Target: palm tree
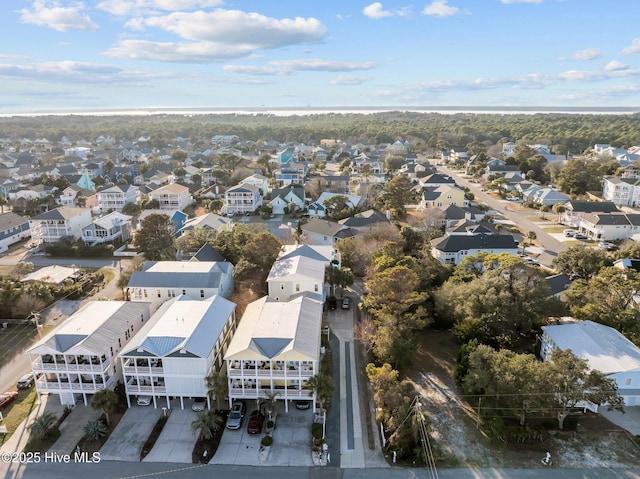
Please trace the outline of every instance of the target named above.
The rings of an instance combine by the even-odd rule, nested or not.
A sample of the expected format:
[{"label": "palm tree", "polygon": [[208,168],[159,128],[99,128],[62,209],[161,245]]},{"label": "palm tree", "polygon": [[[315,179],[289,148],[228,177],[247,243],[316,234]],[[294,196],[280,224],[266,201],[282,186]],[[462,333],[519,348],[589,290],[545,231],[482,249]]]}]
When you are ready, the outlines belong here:
[{"label": "palm tree", "polygon": [[529,246],[537,239],[537,235],[535,231],[528,231],[527,234],[527,238],[529,241]]},{"label": "palm tree", "polygon": [[46,412],[38,417],[29,425],[29,429],[32,435],[37,439],[41,439],[46,437],[55,427],[57,422],[57,418],[52,412]]},{"label": "palm tree", "polygon": [[227,377],[225,373],[221,371],[213,371],[205,378],[208,394],[214,397],[216,401],[217,408],[218,410],[222,409],[221,400],[225,398],[228,394],[228,382]]},{"label": "palm tree", "polygon": [[119,403],[119,399],[117,394],[115,391],[108,389],[102,389],[94,394],[91,400],[91,407],[95,410],[102,410],[105,416],[105,421],[108,427],[110,425],[110,421],[109,414],[115,410]]},{"label": "palm tree", "polygon": [[85,438],[90,441],[96,441],[102,438],[106,435],[107,431],[107,427],[101,419],[89,420],[85,426],[84,425],[83,431]]},{"label": "palm tree", "polygon": [[315,395],[317,399],[320,409],[324,409],[324,403],[332,396],[335,386],[332,377],[324,374],[318,374],[308,379],[304,387],[311,389],[310,396]]},{"label": "palm tree", "polygon": [[541,213],[542,211],[542,219],[545,219],[545,213],[549,211],[550,211],[550,209],[548,205],[542,205],[540,208]]},{"label": "palm tree", "polygon": [[265,407],[268,416],[268,420],[273,420],[273,413],[275,410],[277,403],[277,397],[280,393],[276,391],[270,392],[272,393],[267,393],[266,398],[261,402]]},{"label": "palm tree", "polygon": [[223,422],[223,420],[217,412],[209,410],[206,411],[198,412],[195,420],[192,421],[191,426],[191,430],[198,440],[210,440]]},{"label": "palm tree", "polygon": [[557,223],[560,223],[560,215],[566,211],[566,207],[561,203],[557,203],[553,205],[552,209],[557,215]]}]

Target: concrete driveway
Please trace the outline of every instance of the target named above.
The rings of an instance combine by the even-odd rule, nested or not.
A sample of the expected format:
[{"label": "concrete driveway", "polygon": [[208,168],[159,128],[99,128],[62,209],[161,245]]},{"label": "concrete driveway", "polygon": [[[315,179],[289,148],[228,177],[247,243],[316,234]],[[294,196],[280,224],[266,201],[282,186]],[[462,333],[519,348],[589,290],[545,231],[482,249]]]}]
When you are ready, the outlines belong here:
[{"label": "concrete driveway", "polygon": [[250,435],[246,433],[247,423],[253,401],[247,401],[248,412],[240,429],[236,430],[225,429],[218,449],[210,464],[226,464],[264,466],[313,466],[311,455],[311,432],[312,414],[311,410],[301,411],[291,405],[288,413],[284,413],[284,404],[278,403],[278,414],[273,435],[273,444],[270,448],[268,459],[263,463],[259,461],[258,454],[262,435]]},{"label": "concrete driveway", "polygon": [[598,409],[598,413],[612,423],[626,430],[633,435],[640,435],[640,406],[624,406],[624,413],[619,411],[607,411],[606,406],[603,406]]},{"label": "concrete driveway", "polygon": [[100,451],[102,460],[107,460],[128,461],[139,462],[141,449],[148,438],[154,426],[162,413],[162,409],[155,409],[149,406],[144,407],[140,406],[134,406],[129,408],[121,419],[118,425]]},{"label": "concrete driveway", "polygon": [[191,422],[196,419],[196,413],[192,411],[189,406],[189,409],[172,409],[169,417],[156,443],[150,453],[144,458],[143,462],[155,462],[192,463],[192,454],[195,443],[195,438],[191,430]]}]

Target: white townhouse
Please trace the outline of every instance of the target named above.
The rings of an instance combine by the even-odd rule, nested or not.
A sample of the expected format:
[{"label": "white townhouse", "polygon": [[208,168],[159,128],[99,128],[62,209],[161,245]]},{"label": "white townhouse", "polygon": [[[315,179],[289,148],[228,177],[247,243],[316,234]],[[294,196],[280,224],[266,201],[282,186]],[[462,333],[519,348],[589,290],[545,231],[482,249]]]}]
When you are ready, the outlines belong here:
[{"label": "white townhouse", "polygon": [[225,201],[224,210],[227,214],[244,213],[252,213],[262,206],[263,200],[259,188],[251,184],[240,184],[228,189],[225,194]]},{"label": "white townhouse", "polygon": [[32,239],[38,243],[54,243],[65,237],[72,237],[77,240],[81,238],[82,234],[82,229],[92,223],[91,210],[87,208],[73,208],[61,207],[32,217],[29,221]]},{"label": "white townhouse", "polygon": [[94,220],[93,223],[87,226],[82,229],[82,239],[87,246],[92,246],[100,244],[112,244],[126,242],[131,236],[132,225],[131,224],[132,217],[116,211],[110,213]]},{"label": "white townhouse", "polygon": [[185,400],[193,398],[206,398],[208,408],[212,407],[207,392],[206,377],[212,372],[220,370],[224,364],[223,358],[236,328],[235,303],[219,296],[215,296],[199,301],[182,295],[163,304],[139,332],[134,336],[120,355],[128,406],[131,406],[131,398],[138,396],[151,397],[155,407],[178,407],[185,409]]},{"label": "white townhouse", "polygon": [[324,301],[325,297],[325,289],[324,285],[325,271],[325,267],[331,263],[325,259],[320,259],[303,255],[290,254],[280,258],[274,262],[267,278],[269,296],[277,301],[288,301],[294,296],[304,292],[313,293]]},{"label": "white townhouse", "polygon": [[608,176],[603,178],[603,191],[602,196],[605,201],[610,201],[617,205],[628,206],[633,206],[640,205],[640,179],[631,177],[622,177]]},{"label": "white townhouse", "polygon": [[228,380],[230,405],[237,399],[253,400],[266,397],[270,394],[277,393],[276,399],[284,401],[287,412],[290,401],[301,400],[312,400],[314,410],[316,398],[314,391],[305,388],[305,383],[319,372],[321,329],[323,303],[302,295],[288,302],[279,302],[269,297],[264,297],[249,304],[244,313],[225,356]]},{"label": "white townhouse", "polygon": [[[610,327],[590,321],[577,321],[563,324],[542,327],[543,332],[540,355],[543,360],[549,360],[554,349],[570,350],[578,357],[587,360],[590,368],[598,371],[615,380],[617,384],[618,392],[624,400],[626,406],[635,406],[640,405],[640,349],[618,331]],[[598,405],[590,403],[583,405],[592,411],[597,412]]]},{"label": "white townhouse", "polygon": [[591,239],[598,241],[610,241],[627,239],[640,232],[640,214],[619,214],[595,213],[597,214],[586,215],[579,221],[579,231],[587,236]]},{"label": "white townhouse", "polygon": [[216,295],[226,297],[230,295],[233,289],[233,264],[226,262],[201,262],[159,261],[157,262],[145,262],[141,271],[133,272],[127,286],[131,301],[163,302],[176,296],[185,295],[193,299],[199,300],[209,298]]},{"label": "white townhouse", "polygon": [[257,187],[260,191],[260,196],[265,196],[268,192],[268,183],[269,179],[261,174],[254,174],[240,181],[240,184],[249,184]]},{"label": "white townhouse", "polygon": [[181,211],[193,203],[193,199],[189,191],[188,187],[176,183],[172,183],[158,188],[148,194],[149,197],[153,200],[157,200],[159,204],[159,209],[166,210],[179,210]]},{"label": "white townhouse", "polygon": [[114,387],[122,377],[122,371],[117,362],[117,355],[127,343],[145,323],[150,317],[150,304],[119,301],[91,301],[71,316],[60,326],[40,340],[27,351],[35,379],[35,385],[38,396],[45,393],[58,395],[62,405],[75,405],[80,398],[86,406],[90,401],[90,396],[100,390]]},{"label": "white townhouse", "polygon": [[121,211],[125,205],[129,203],[138,204],[140,199],[140,192],[138,187],[133,185],[116,185],[97,192],[98,206],[102,212]]}]

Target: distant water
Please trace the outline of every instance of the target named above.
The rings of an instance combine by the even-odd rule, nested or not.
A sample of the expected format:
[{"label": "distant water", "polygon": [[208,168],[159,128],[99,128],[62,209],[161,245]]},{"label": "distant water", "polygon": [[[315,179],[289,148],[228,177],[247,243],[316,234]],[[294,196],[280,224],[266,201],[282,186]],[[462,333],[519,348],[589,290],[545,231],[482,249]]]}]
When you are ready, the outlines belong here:
[{"label": "distant water", "polygon": [[7,117],[18,116],[23,117],[79,115],[84,116],[113,116],[120,115],[139,116],[162,115],[194,115],[221,114],[258,115],[293,116],[336,114],[369,114],[385,112],[402,112],[456,114],[462,113],[479,114],[547,114],[551,113],[570,114],[632,114],[640,112],[640,107],[618,107],[594,106],[590,107],[514,106],[423,106],[385,106],[361,107],[351,106],[329,107],[306,107],[183,107],[120,108],[89,110],[72,110],[64,111],[46,110],[30,112],[0,113],[0,117]]}]

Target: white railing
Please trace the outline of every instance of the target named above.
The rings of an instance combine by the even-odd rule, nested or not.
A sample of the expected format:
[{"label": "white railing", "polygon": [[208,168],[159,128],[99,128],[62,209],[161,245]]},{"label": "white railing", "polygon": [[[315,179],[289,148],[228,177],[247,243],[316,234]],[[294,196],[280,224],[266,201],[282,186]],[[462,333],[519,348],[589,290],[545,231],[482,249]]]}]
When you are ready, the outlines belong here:
[{"label": "white railing", "polygon": [[131,394],[142,393],[154,393],[158,394],[167,392],[165,386],[150,386],[130,385],[128,384],[126,388],[127,389],[127,393]]},{"label": "white railing", "polygon": [[276,389],[272,390],[269,388],[262,388],[258,389],[254,388],[230,388],[229,393],[232,397],[238,397],[240,396],[254,398],[266,398],[268,394],[275,393],[279,394],[275,397],[278,399],[293,399],[297,398],[312,399],[312,391],[304,389],[300,390],[296,389]]}]

